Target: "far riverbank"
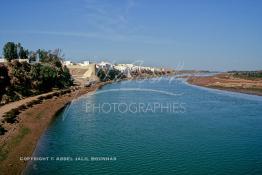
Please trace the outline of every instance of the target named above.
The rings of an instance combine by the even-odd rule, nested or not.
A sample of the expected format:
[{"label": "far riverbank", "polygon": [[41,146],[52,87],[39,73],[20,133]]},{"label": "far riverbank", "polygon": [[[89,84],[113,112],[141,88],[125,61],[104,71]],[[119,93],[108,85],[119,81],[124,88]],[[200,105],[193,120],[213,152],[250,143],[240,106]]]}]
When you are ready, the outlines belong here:
[{"label": "far riverbank", "polygon": [[250,79],[236,78],[226,73],[220,73],[222,74],[218,74],[211,76],[190,76],[187,78],[187,82],[194,85],[210,88],[235,92],[243,93],[247,94],[254,95],[262,96],[262,80],[260,79]]}]

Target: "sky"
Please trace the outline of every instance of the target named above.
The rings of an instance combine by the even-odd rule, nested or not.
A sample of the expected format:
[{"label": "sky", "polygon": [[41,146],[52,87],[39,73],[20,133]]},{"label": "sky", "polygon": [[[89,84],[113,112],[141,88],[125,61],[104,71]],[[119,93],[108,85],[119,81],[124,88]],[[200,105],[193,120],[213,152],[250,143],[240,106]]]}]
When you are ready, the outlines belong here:
[{"label": "sky", "polygon": [[58,48],[62,49],[67,60],[79,61],[83,60],[98,61],[104,60],[116,63],[131,63],[138,61],[144,65],[182,69],[191,69],[219,71],[234,70],[262,70],[262,0],[256,0],[47,0],[43,1],[37,0],[0,0],[0,48],[8,41],[19,42],[31,51],[40,48],[48,50]]}]

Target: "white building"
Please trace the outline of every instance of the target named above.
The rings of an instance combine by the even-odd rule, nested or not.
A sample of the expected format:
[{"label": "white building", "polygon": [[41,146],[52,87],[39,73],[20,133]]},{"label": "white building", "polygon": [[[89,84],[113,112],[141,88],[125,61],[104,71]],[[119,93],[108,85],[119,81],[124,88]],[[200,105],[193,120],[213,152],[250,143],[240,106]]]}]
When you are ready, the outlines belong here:
[{"label": "white building", "polygon": [[90,61],[83,61],[84,66],[85,65],[89,65],[90,63]]},{"label": "white building", "polygon": [[29,63],[29,59],[19,59],[21,58],[17,59],[21,64],[21,62],[25,62]]},{"label": "white building", "polygon": [[[29,59],[14,59],[20,62],[25,62],[29,63]],[[8,61],[7,60],[3,58],[0,58],[0,63],[4,63]]]},{"label": "white building", "polygon": [[69,66],[74,64],[70,61],[63,61],[63,65]]},{"label": "white building", "polygon": [[3,58],[0,58],[0,63],[4,63],[8,61],[7,60]]},{"label": "white building", "polygon": [[114,65],[113,64],[108,62],[103,61],[101,62],[96,64],[96,68],[101,69],[109,69],[113,68]]},{"label": "white building", "polygon": [[81,63],[77,63],[81,66],[87,66],[91,64],[90,61],[84,61]]},{"label": "white building", "polygon": [[128,69],[129,69],[129,68],[121,64],[117,64],[119,65],[114,65],[113,68],[123,73],[125,71]]},{"label": "white building", "polygon": [[156,70],[155,68],[151,67],[139,66],[131,64],[118,64],[114,66],[114,68],[122,72],[126,72],[124,71],[129,70],[130,72],[135,71],[150,71],[155,72]]}]

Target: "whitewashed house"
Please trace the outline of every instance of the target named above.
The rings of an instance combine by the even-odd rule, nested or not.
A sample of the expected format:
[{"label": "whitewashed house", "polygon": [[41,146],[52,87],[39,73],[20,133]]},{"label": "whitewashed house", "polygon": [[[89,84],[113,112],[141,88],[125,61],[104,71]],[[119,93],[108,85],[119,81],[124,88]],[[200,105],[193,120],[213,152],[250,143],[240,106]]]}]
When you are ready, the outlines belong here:
[{"label": "whitewashed house", "polygon": [[0,63],[4,63],[8,61],[7,60],[3,58],[0,57]]},{"label": "whitewashed house", "polygon": [[63,61],[63,65],[68,66],[69,66],[74,64],[70,61]]},{"label": "whitewashed house", "polygon": [[131,77],[131,75],[132,69],[134,65],[132,64],[116,64],[118,65],[114,65],[114,69],[118,70],[119,71],[124,75],[129,78]]},{"label": "whitewashed house", "polygon": [[113,68],[123,73],[125,71],[128,69],[127,67],[121,64],[116,64],[118,65],[114,65]]},{"label": "whitewashed house", "polygon": [[29,63],[29,59],[19,59],[21,58],[17,59],[20,63],[25,62]]},{"label": "whitewashed house", "polygon": [[[25,62],[29,63],[29,59],[14,59],[20,62]],[[0,58],[0,63],[4,63],[8,61],[7,60],[3,58]]]},{"label": "whitewashed house", "polygon": [[77,63],[81,66],[87,66],[91,64],[90,61],[84,61],[81,63]]},{"label": "whitewashed house", "polygon": [[85,65],[89,65],[90,63],[90,61],[83,61],[84,66]]},{"label": "whitewashed house", "polygon": [[101,62],[97,64],[96,63],[96,68],[101,69],[112,69],[114,65],[113,64],[108,62],[103,61]]}]

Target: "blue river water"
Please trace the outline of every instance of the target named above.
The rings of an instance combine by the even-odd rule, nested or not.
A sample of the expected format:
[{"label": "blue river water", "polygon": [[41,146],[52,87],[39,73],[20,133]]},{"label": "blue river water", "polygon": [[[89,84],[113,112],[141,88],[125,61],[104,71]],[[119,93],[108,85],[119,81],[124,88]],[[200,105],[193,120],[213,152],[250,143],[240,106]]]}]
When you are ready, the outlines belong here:
[{"label": "blue river water", "polygon": [[229,174],[262,174],[262,97],[207,89],[188,85],[182,80],[171,80],[166,78],[159,80],[154,79],[135,81],[124,81],[107,85],[93,94],[84,96],[76,100],[56,117],[39,141],[33,156],[40,158],[48,157],[48,160],[37,160],[29,162],[24,173],[29,174],[146,174],[180,174],[185,175],[190,174],[202,175],[207,174],[218,175]]}]

